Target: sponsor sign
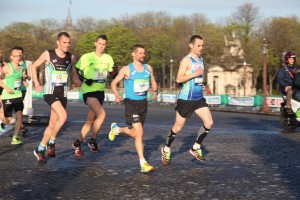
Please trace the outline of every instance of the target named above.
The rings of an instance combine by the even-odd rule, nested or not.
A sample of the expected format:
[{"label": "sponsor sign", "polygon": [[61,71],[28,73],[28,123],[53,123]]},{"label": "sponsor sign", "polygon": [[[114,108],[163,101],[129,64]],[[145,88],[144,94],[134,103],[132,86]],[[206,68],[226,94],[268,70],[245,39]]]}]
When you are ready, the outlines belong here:
[{"label": "sponsor sign", "polygon": [[221,103],[221,96],[213,96],[209,95],[211,96],[204,96],[206,100],[206,103],[210,105],[220,105]]},{"label": "sponsor sign", "polygon": [[279,107],[282,105],[279,105],[283,102],[283,98],[279,97],[267,97],[267,103],[269,107]]},{"label": "sponsor sign", "polygon": [[232,97],[228,97],[228,103],[229,105],[244,106],[254,106],[254,97],[238,98]]}]

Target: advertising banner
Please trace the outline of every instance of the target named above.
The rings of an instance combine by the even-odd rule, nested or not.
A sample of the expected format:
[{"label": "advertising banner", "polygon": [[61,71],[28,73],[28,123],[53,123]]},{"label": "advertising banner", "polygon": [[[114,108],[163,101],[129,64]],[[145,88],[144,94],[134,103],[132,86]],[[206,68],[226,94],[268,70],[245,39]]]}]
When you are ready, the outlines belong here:
[{"label": "advertising banner", "polygon": [[229,105],[242,106],[254,106],[254,97],[237,98],[234,97],[228,97]]}]

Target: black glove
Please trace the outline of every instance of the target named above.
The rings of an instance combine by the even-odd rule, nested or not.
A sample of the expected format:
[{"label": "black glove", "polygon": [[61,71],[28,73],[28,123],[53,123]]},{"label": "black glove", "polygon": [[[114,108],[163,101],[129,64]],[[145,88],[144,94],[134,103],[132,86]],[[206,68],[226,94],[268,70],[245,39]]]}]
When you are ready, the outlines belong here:
[{"label": "black glove", "polygon": [[89,86],[91,86],[93,83],[93,79],[84,79],[84,83]]}]

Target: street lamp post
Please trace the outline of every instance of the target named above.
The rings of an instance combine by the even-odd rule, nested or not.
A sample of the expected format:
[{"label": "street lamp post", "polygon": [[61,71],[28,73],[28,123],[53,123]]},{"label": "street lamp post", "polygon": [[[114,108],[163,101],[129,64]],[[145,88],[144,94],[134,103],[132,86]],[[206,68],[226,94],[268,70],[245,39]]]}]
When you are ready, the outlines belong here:
[{"label": "street lamp post", "polygon": [[243,64],[244,72],[244,88],[242,89],[244,89],[243,93],[244,99],[246,95],[246,63],[244,60]]},{"label": "street lamp post", "polygon": [[264,37],[263,42],[262,48],[263,58],[263,104],[261,110],[261,112],[270,112],[270,109],[267,103],[267,56],[268,50],[267,48],[268,46],[266,42],[266,40]]},{"label": "street lamp post", "polygon": [[170,83],[170,86],[169,84],[170,90],[171,91],[172,90],[172,86],[173,80],[172,81],[173,77],[173,59],[171,56],[170,61],[170,81],[169,79]]}]

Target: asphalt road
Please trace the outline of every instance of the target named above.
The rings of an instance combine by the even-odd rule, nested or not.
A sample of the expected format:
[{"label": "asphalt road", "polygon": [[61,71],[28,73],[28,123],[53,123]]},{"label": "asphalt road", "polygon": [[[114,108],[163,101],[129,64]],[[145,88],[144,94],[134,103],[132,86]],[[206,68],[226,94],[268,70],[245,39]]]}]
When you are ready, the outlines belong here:
[{"label": "asphalt road", "polygon": [[[86,118],[87,107],[81,102],[68,102],[68,108],[69,117],[66,124],[61,131],[56,141],[57,157],[49,158],[47,164],[39,164],[32,152],[39,143],[46,125],[27,124],[29,131],[22,139],[24,144],[20,146],[11,146],[11,132],[0,136],[0,199],[141,199],[145,200],[170,199],[300,199],[300,128],[290,132],[284,131],[280,128],[278,116],[222,112],[213,111],[214,125],[210,133],[204,142],[205,164],[201,164],[190,155],[188,151],[194,140],[202,123],[194,114],[187,122],[183,130],[176,138],[172,147],[172,160],[170,166],[162,166],[160,149],[174,120],[174,106],[168,106],[150,105],[144,129],[145,157],[155,169],[151,174],[141,174],[138,159],[134,146],[134,142],[130,137],[120,135],[111,143],[108,138],[108,134],[111,122],[117,122],[124,126],[124,105],[105,105],[107,116],[98,136],[98,142],[101,149],[101,153],[91,153],[85,141],[83,145],[84,156],[76,159],[72,145],[73,141],[79,136],[81,128]],[[34,114],[49,114],[47,105],[41,101],[34,101]]]}]

